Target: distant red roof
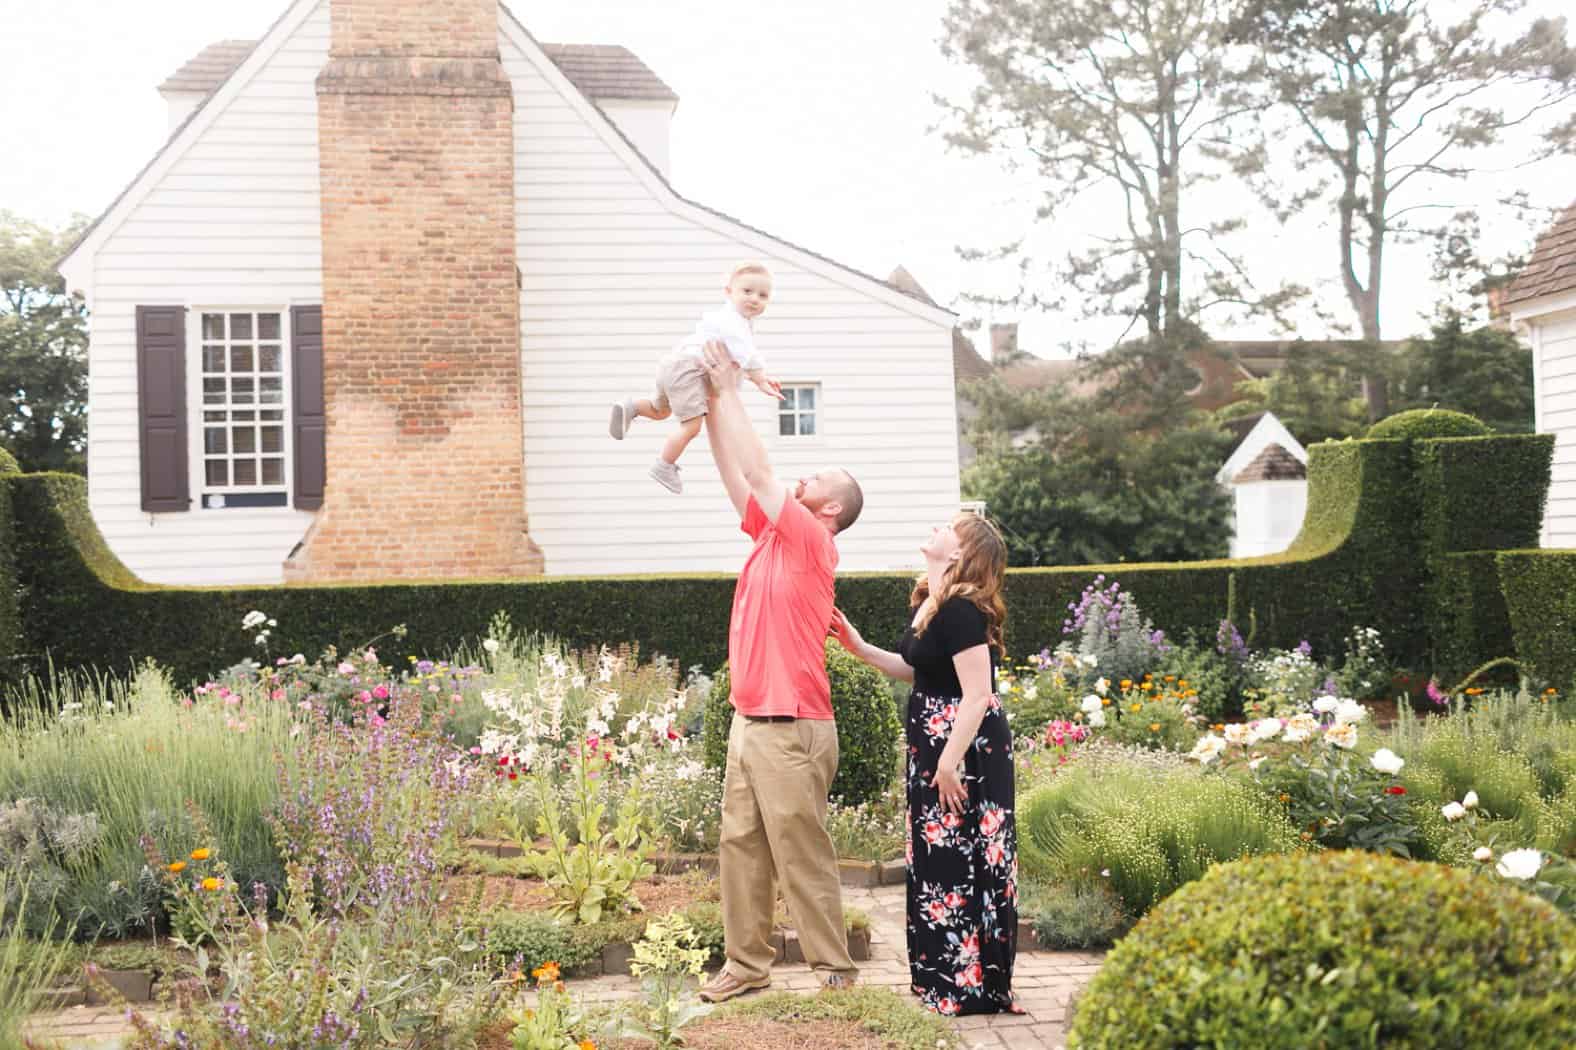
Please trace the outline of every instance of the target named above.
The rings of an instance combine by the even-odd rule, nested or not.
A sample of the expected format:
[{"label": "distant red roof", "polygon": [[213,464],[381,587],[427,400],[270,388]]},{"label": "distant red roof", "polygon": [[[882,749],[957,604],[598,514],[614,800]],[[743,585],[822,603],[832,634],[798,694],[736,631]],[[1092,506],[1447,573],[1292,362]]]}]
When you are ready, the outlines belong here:
[{"label": "distant red roof", "polygon": [[1552,295],[1576,291],[1576,204],[1572,204],[1538,240],[1528,263],[1508,286],[1501,302],[1506,305]]}]

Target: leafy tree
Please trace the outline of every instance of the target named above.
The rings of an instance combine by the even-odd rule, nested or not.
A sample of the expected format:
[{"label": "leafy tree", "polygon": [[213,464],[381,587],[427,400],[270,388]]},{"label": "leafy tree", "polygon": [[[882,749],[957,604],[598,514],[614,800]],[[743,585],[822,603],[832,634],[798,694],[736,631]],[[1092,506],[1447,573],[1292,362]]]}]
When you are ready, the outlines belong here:
[{"label": "leafy tree", "polygon": [[1369,424],[1357,376],[1365,364],[1360,343],[1355,348],[1298,342],[1289,347],[1282,370],[1266,377],[1237,383],[1239,400],[1218,410],[1215,418],[1223,422],[1265,411],[1274,413],[1303,444],[1361,435]]},{"label": "leafy tree", "polygon": [[[1513,39],[1502,40],[1497,27],[1525,8],[1525,0],[1468,0],[1444,6],[1435,0],[1245,0],[1233,36],[1258,48],[1267,103],[1276,103],[1289,114],[1297,145],[1292,177],[1260,180],[1261,193],[1287,216],[1332,195],[1338,216],[1336,239],[1341,283],[1364,340],[1376,348],[1383,335],[1380,310],[1386,248],[1397,241],[1440,234],[1442,226],[1421,216],[1453,209],[1444,196],[1450,184],[1474,173],[1473,160],[1514,128],[1543,126],[1546,156],[1576,139],[1576,119],[1563,110],[1576,94],[1576,56],[1566,38],[1565,19],[1538,19]],[[1365,377],[1365,394],[1372,417],[1386,414],[1382,367]]]},{"label": "leafy tree", "polygon": [[64,470],[85,471],[87,372],[86,306],[80,297],[68,295],[54,266],[83,227],[80,220],[57,232],[0,210],[0,444],[16,457],[24,471]]},{"label": "leafy tree", "polygon": [[[1252,114],[1241,88],[1247,68],[1246,50],[1227,47],[1228,0],[953,0],[944,22],[943,52],[975,73],[973,90],[961,104],[940,99],[952,118],[947,140],[963,151],[1000,154],[1011,165],[1032,165],[1045,187],[1040,219],[1063,213],[1076,199],[1100,207],[1103,193],[1115,195],[1110,224],[1093,249],[1071,256],[1056,287],[1074,289],[1090,314],[1127,317],[1140,330],[1149,353],[1172,350],[1194,318],[1213,305],[1275,308],[1296,290],[1261,297],[1250,287],[1243,264],[1223,243],[1244,221],[1183,222],[1184,200],[1199,183],[1222,176],[1239,153],[1232,129]],[[1028,287],[1010,300],[986,300],[1031,308],[1059,305]],[[992,252],[967,254],[1005,258],[1021,255],[1022,241]]]},{"label": "leafy tree", "polygon": [[1510,332],[1486,326],[1472,328],[1461,313],[1451,310],[1436,323],[1427,338],[1411,340],[1403,352],[1398,409],[1439,407],[1469,413],[1502,432],[1530,432],[1534,425],[1534,383],[1532,353]]},{"label": "leafy tree", "polygon": [[1076,398],[1055,389],[1033,392],[1014,391],[996,379],[971,386],[967,396],[981,408],[971,438],[980,452],[962,480],[968,497],[985,500],[992,517],[1004,525],[1013,565],[1089,564],[1101,562],[1187,560],[1223,556],[1230,537],[1230,496],[1213,478],[1229,443],[1224,433],[1194,416],[1175,417],[1166,428],[1140,429],[1138,409],[1101,408],[1098,397]]}]

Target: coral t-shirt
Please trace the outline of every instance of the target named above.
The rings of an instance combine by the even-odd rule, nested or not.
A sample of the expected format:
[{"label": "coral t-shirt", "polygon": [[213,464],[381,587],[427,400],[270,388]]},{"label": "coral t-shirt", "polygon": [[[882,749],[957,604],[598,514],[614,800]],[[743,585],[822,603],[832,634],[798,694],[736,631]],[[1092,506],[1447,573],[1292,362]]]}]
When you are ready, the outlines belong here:
[{"label": "coral t-shirt", "polygon": [[756,542],[738,578],[730,623],[729,648],[732,704],[741,715],[790,715],[808,719],[833,720],[824,649],[834,604],[834,578],[838,555],[832,535],[807,508],[789,495],[774,526],[752,496],[749,501],[740,527]]}]

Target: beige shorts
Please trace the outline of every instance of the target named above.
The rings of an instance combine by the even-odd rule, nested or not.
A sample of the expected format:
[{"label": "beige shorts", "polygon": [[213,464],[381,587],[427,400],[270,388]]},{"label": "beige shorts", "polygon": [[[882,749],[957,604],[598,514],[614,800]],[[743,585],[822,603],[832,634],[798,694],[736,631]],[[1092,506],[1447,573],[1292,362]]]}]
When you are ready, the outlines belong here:
[{"label": "beige shorts", "polygon": [[658,393],[652,401],[658,410],[670,409],[679,421],[684,422],[707,415],[708,382],[703,362],[688,356],[670,354],[660,360],[656,380]]}]

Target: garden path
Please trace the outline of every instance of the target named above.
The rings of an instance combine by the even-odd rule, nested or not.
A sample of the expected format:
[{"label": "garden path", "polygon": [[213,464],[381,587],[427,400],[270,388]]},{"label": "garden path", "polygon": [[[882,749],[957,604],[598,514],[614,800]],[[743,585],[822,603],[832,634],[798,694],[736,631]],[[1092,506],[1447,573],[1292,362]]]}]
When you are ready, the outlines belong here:
[{"label": "garden path", "polygon": [[[1025,951],[1018,955],[1014,984],[1026,1014],[959,1018],[955,1024],[970,1050],[1051,1050],[1063,1047],[1069,1020],[1065,1013],[1069,999],[1090,980],[1101,964],[1101,953]],[[864,910],[871,918],[871,959],[861,965],[861,982],[903,993],[909,984],[905,936],[905,895],[902,886],[864,889],[843,888],[845,906]],[[79,1006],[34,1017],[28,1029],[31,1035],[58,1039],[66,1050],[114,1050],[127,1030],[124,1008]],[[638,983],[630,976],[607,976],[570,981],[570,989],[590,1001],[605,1002],[633,998],[638,992]],[[818,980],[806,964],[781,964],[773,969],[774,989],[811,993],[818,988]]]}]

